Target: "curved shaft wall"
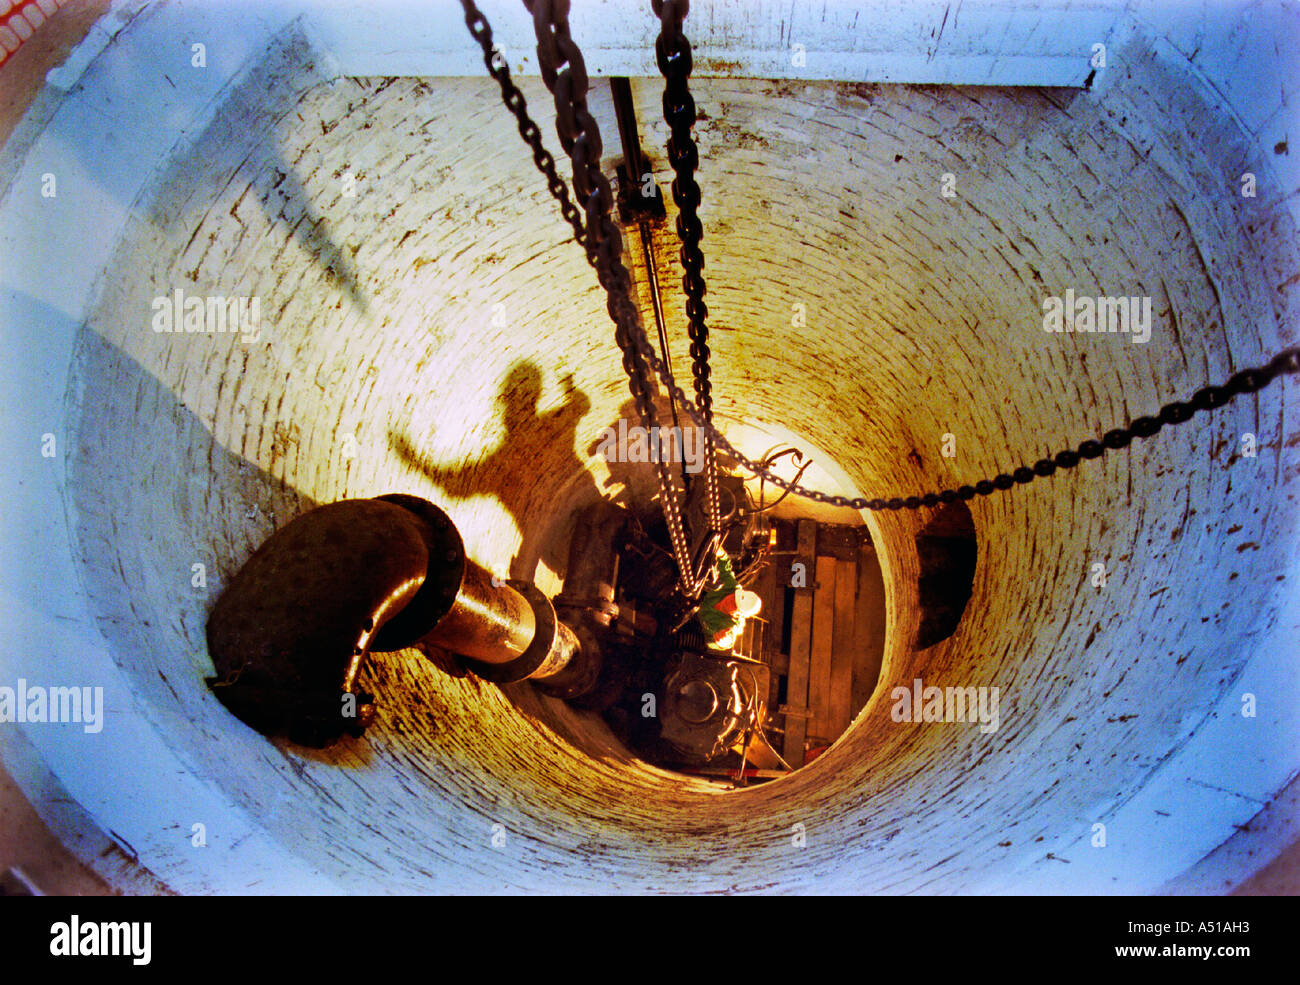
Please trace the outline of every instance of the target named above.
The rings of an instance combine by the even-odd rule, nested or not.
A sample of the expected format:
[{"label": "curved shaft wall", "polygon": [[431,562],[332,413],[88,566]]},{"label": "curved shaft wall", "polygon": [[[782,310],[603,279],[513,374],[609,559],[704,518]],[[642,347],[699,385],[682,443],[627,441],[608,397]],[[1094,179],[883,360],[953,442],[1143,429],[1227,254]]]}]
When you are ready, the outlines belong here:
[{"label": "curved shaft wall", "polygon": [[[607,475],[589,451],[629,398],[603,299],[487,79],[332,78],[308,39],[287,27],[263,55],[212,67],[201,126],[175,145],[163,135],[88,144],[72,107],[54,120],[11,187],[6,208],[64,210],[55,232],[6,283],[11,321],[61,335],[65,349],[33,350],[24,438],[55,431],[61,451],[48,479],[58,498],[16,493],[52,550],[47,568],[5,586],[28,620],[10,631],[7,675],[108,686],[110,714],[99,736],[28,728],[28,738],[101,823],[130,828],[140,859],[175,889],[288,888],[431,890],[1152,891],[1221,843],[1294,775],[1295,518],[1294,382],[1078,469],[970,503],[980,544],[973,593],[955,636],[917,654],[915,536],[928,512],[868,517],[885,563],[891,630],[879,690],[842,741],[794,778],[725,795],[632,760],[599,725],[521,685],[503,689],[450,674],[413,652],[376,657],[367,673],[381,713],[366,739],[317,757],[272,745],[231,718],[205,688],[204,618],[221,585],[270,531],[313,503],[402,491],[432,498],[452,514],[480,565],[553,584],[568,510],[595,496]],[[1135,35],[1090,92],[697,79],[717,412],[727,422],[785,427],[827,450],[866,496],[924,494],[1031,462],[1264,360],[1294,338],[1295,225],[1261,150],[1229,113]],[[1075,294],[1151,298],[1151,337],[1044,333],[1042,299]],[[998,688],[1000,727],[894,722],[890,688],[924,683]],[[257,297],[262,323],[245,333],[157,332],[154,299],[184,295]],[[78,254],[75,230],[120,222],[84,310],[58,301],[60,257]],[[658,81],[635,85],[644,142],[667,188]],[[86,76],[112,92],[133,53],[120,45]],[[522,85],[550,146],[556,144],[548,94],[531,78]],[[662,277],[673,337],[683,338],[679,273]],[[117,781],[81,776],[87,762],[118,762],[138,750]],[[27,183],[54,166],[61,197],[41,204]],[[1259,198],[1238,194],[1244,171],[1259,176]],[[194,822],[205,823],[210,851],[190,848]],[[1258,718],[1239,715],[1244,691],[1258,698]],[[51,387],[67,400],[43,419]],[[677,264],[666,233],[659,257]]]}]

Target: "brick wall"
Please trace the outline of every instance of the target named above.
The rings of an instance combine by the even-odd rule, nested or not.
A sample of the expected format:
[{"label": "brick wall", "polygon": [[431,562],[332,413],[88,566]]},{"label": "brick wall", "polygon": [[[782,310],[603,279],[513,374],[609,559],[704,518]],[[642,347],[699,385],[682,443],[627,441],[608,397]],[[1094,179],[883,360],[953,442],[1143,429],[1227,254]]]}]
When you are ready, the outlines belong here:
[{"label": "brick wall", "polygon": [[[568,508],[591,496],[605,474],[586,471],[587,449],[628,398],[602,296],[488,84],[479,80],[325,79],[291,42],[221,97],[212,123],[182,144],[135,202],[76,343],[68,389],[67,497],[79,583],[137,709],[217,797],[327,884],[348,889],[972,891],[1026,886],[1147,892],[1197,860],[1257,812],[1294,760],[1277,637],[1293,632],[1295,458],[1292,383],[1074,472],[971,503],[981,548],[973,595],[956,635],[919,655],[905,647],[915,627],[915,532],[927,514],[869,517],[884,565],[892,625],[880,692],[842,741],[794,778],[741,794],[717,794],[629,759],[597,724],[520,686],[503,690],[449,675],[414,653],[376,658],[367,674],[382,711],[367,740],[318,757],[277,749],[232,720],[204,689],[203,618],[223,583],[267,533],[312,503],[405,490],[443,503],[481,565],[526,575],[553,553]],[[1255,363],[1294,339],[1295,230],[1269,156],[1187,78],[1135,37],[1090,92],[700,79],[703,215],[718,411],[738,421],[780,424],[828,450],[866,495],[926,493],[1034,460]],[[888,686],[927,682],[1001,688],[1000,731],[891,722]],[[1041,298],[1065,292],[1152,297],[1152,340],[1043,333]],[[265,324],[260,338],[152,332],[150,303],[175,291],[259,297]],[[234,880],[159,829],[134,846],[168,885],[194,891]],[[663,165],[658,84],[635,84],[646,149]],[[161,787],[154,793],[187,829],[203,812]],[[1257,720],[1224,717],[1246,685],[1260,691]],[[665,276],[670,329],[683,352],[680,290]],[[523,87],[548,138],[554,122],[538,82]],[[241,864],[220,819],[208,835]],[[1241,198],[1238,177],[1257,173],[1259,197]],[[1196,739],[1220,729],[1217,752],[1194,752]],[[1094,823],[1111,829],[1107,850],[1091,848]],[[1258,456],[1240,455],[1242,432],[1257,435]],[[956,458],[939,454],[945,433],[957,436]],[[1105,589],[1090,584],[1093,563],[1107,568]],[[806,826],[807,847],[791,845],[793,825]],[[192,564],[211,575],[196,591]]]},{"label": "brick wall", "polygon": [[0,0],[0,65],[4,64],[12,54],[54,15],[59,8],[67,5],[70,0],[32,0],[28,3]]}]

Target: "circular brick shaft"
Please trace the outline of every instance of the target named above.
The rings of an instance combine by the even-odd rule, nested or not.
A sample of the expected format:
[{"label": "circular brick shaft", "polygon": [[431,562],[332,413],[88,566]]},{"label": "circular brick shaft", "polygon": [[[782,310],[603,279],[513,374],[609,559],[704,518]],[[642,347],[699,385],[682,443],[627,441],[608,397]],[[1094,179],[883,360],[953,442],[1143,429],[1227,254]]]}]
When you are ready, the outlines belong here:
[{"label": "circular brick shaft", "polygon": [[[1293,383],[1062,475],[971,502],[980,550],[972,597],[956,634],[930,650],[910,651],[916,620],[915,534],[929,512],[869,517],[884,563],[891,629],[879,691],[840,742],[792,779],[727,794],[634,760],[598,722],[521,685],[495,688],[409,652],[375,657],[362,680],[381,708],[368,737],[320,755],[274,746],[233,719],[205,689],[204,620],[223,583],[271,531],[313,504],[400,491],[428,497],[450,512],[480,565],[554,589],[566,518],[606,479],[590,448],[629,398],[602,295],[487,80],[313,80],[272,59],[230,92],[209,131],[162,169],[127,227],[76,350],[69,395],[78,432],[69,464],[70,510],[84,586],[143,715],[166,729],[177,753],[293,855],[347,890],[681,890],[964,891],[1020,885],[1101,864],[1104,887],[1144,892],[1162,880],[1148,860],[1161,836],[1157,817],[1090,856],[1093,824],[1109,822],[1204,725],[1276,623],[1293,547],[1297,460],[1285,447]],[[1091,437],[1266,357],[1283,344],[1296,231],[1283,209],[1236,195],[1236,175],[1267,170],[1242,132],[1139,51],[1105,93],[696,80],[716,406],[723,421],[781,425],[830,451],[865,496],[908,496],[978,480]],[[1042,298],[1065,293],[1151,298],[1151,338],[1044,333]],[[890,688],[925,683],[999,688],[1000,727],[893,722]],[[261,334],[155,333],[152,301],[176,293],[258,298]],[[666,188],[659,81],[634,84],[646,147]],[[685,337],[675,243],[669,231],[657,233],[670,332]],[[553,149],[553,112],[536,79],[522,86]],[[1232,825],[1217,809],[1178,804],[1175,823]],[[1258,456],[1242,457],[1241,433],[1257,436]],[[193,589],[192,565],[206,565],[206,588]],[[198,880],[177,860],[174,883]]]}]

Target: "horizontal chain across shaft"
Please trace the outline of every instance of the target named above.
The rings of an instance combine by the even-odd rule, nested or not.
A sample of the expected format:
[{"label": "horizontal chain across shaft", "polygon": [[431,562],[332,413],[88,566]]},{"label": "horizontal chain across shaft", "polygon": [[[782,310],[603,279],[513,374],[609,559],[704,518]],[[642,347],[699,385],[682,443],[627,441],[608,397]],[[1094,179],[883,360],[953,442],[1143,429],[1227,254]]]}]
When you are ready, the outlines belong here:
[{"label": "horizontal chain across shaft", "polygon": [[[1133,440],[1154,437],[1162,428],[1186,423],[1198,412],[1214,411],[1238,396],[1260,391],[1281,376],[1300,373],[1300,347],[1286,348],[1265,365],[1239,371],[1220,386],[1205,386],[1187,400],[1168,403],[1157,412],[1039,460],[975,483],[917,496],[881,498],[851,498],[810,489],[778,475],[738,451],[712,423],[711,402],[698,406],[689,400],[649,342],[630,297],[630,277],[621,261],[621,239],[608,213],[612,197],[607,179],[599,173],[599,135],[584,105],[587,79],[578,48],[567,33],[568,0],[524,0],[537,25],[543,78],[556,96],[560,136],[567,152],[580,148],[574,157],[574,185],[585,198],[589,229],[599,229],[599,235],[586,234],[548,153],[541,147],[539,129],[527,116],[525,104],[491,44],[491,29],[470,0],[463,0],[468,27],[484,49],[488,69],[501,85],[504,100],[519,121],[519,128],[560,207],[606,287],[609,308],[638,411],[647,427],[656,423],[648,366],[709,440],[748,471],[797,496],[833,506],[875,511],[911,510],[968,500],[1028,483],[1128,446]],[[692,576],[681,518],[679,494],[663,461],[657,463],[664,509],[686,596],[697,596],[700,582]],[[666,5],[656,0],[656,14],[661,14]],[[571,95],[582,94],[580,110]],[[698,201],[698,187],[686,197]],[[682,232],[684,265],[687,236]],[[565,59],[570,67],[558,72]]]},{"label": "horizontal chain across shaft", "polygon": [[[1099,458],[1106,450],[1118,450],[1128,446],[1133,440],[1152,437],[1166,426],[1174,426],[1190,420],[1196,412],[1218,409],[1236,396],[1259,391],[1281,375],[1300,373],[1300,347],[1292,347],[1277,354],[1268,364],[1238,372],[1221,386],[1208,386],[1196,391],[1187,402],[1171,402],[1162,407],[1156,415],[1139,417],[1126,427],[1107,431],[1100,440],[1089,439],[1036,462],[976,483],[918,496],[883,498],[850,498],[809,489],[777,475],[742,454],[719,432],[715,432],[716,444],[748,471],[798,496],[837,507],[876,511],[910,510],[968,500],[1053,475],[1056,471],[1074,468],[1082,461]],[[706,427],[703,416],[677,387],[675,396],[698,427]],[[663,378],[665,369],[651,353],[650,363]]]}]

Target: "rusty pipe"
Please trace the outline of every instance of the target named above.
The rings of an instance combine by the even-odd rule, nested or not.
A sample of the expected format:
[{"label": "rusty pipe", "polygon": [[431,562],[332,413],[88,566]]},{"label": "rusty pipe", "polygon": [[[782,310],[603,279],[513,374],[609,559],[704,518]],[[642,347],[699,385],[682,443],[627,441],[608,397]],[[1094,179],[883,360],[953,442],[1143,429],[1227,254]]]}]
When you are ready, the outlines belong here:
[{"label": "rusty pipe", "polygon": [[529,582],[498,580],[466,556],[460,534],[444,512],[426,500],[401,494],[382,497],[419,516],[434,535],[429,554],[438,567],[437,575],[431,562],[428,583],[437,589],[428,599],[417,599],[400,616],[394,631],[381,633],[374,648],[380,651],[414,645],[433,645],[453,653],[476,675],[497,683],[509,683],[527,679],[544,679],[559,673],[573,660],[579,649],[573,632],[557,620],[553,603]]},{"label": "rusty pipe", "polygon": [[304,745],[325,746],[345,733],[360,736],[375,716],[374,697],[357,689],[357,676],[369,654],[428,644],[450,651],[478,676],[499,683],[556,677],[573,666],[582,653],[575,633],[558,619],[551,601],[529,582],[499,582],[466,557],[462,538],[448,516],[431,502],[405,494],[324,505],[292,521],[265,541],[222,591],[206,623],[209,649],[217,674],[208,680],[213,693],[238,717],[265,734],[285,734]]},{"label": "rusty pipe", "polygon": [[[469,657],[461,661],[478,676],[496,683],[509,683],[528,679],[542,683],[559,675],[572,664],[582,651],[573,630],[559,620],[553,603],[531,583],[512,580],[492,590],[503,596],[514,596],[527,606],[533,626],[526,649],[505,659],[505,650],[488,659]],[[458,652],[453,644],[439,644]],[[441,624],[434,632],[441,633]]]},{"label": "rusty pipe", "polygon": [[466,564],[457,594],[451,608],[420,641],[490,664],[506,664],[523,654],[535,636],[537,621],[533,608],[523,594],[507,583],[494,584],[487,572],[472,561]]}]

